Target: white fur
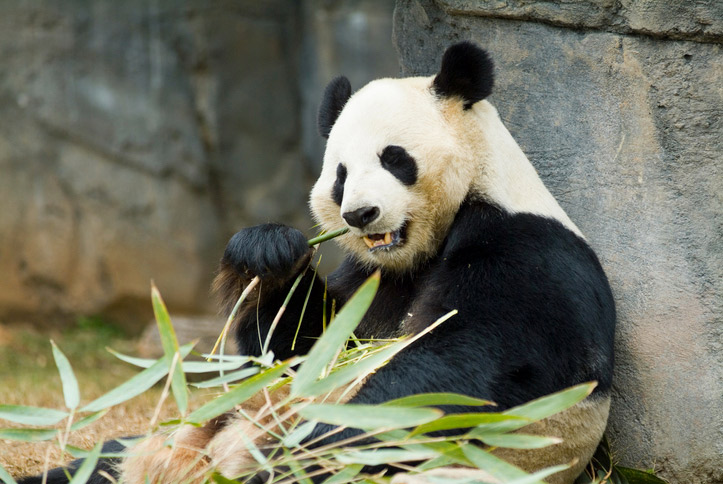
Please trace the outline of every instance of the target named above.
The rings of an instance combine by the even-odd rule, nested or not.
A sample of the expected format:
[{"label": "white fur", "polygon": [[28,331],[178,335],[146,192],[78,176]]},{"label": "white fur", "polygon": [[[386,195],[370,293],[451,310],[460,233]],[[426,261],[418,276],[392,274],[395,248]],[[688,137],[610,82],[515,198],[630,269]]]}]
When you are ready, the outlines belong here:
[{"label": "white fur", "polygon": [[520,433],[562,438],[562,443],[534,450],[505,449],[500,448],[494,451],[495,455],[531,473],[537,471],[546,466],[562,464],[572,464],[568,469],[544,479],[549,484],[570,484],[584,471],[603,435],[608,417],[610,405],[610,396],[602,397],[591,396],[567,410],[521,429]]},{"label": "white fur", "polygon": [[477,173],[472,186],[472,192],[483,194],[486,198],[512,213],[531,213],[555,219],[582,238],[582,233],[570,219],[544,185],[536,171],[500,119],[496,110],[488,101],[481,101],[473,106],[472,110],[475,116],[477,126],[471,127],[472,135],[479,134]]},{"label": "white fur", "polygon": [[[377,206],[380,210],[380,218],[363,231],[352,227],[349,234],[336,240],[370,266],[383,266],[389,269],[405,270],[436,253],[462,201],[469,195],[484,199],[512,213],[527,212],[556,219],[582,238],[581,233],[545,187],[535,170],[503,124],[493,106],[488,101],[480,101],[469,110],[464,110],[462,99],[440,99],[431,91],[433,77],[423,78],[385,79],[373,81],[353,95],[348,101],[332,128],[328,140],[321,174],[311,193],[310,205],[315,216],[325,229],[332,230],[346,226],[341,214],[366,206]],[[419,182],[409,188],[381,166],[379,155],[387,145],[400,145],[417,161]],[[406,243],[389,251],[370,252],[362,240],[363,235],[397,230],[406,221],[410,221]],[[340,162],[347,170],[342,207],[337,206],[330,197]]]}]

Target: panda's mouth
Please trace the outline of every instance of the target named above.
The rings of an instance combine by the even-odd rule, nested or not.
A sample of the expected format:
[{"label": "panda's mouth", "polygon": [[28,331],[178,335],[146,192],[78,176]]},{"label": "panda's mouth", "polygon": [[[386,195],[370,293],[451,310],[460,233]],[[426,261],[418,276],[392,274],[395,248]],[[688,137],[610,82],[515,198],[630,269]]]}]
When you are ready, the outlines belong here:
[{"label": "panda's mouth", "polygon": [[381,250],[388,250],[395,246],[399,246],[403,244],[406,236],[407,223],[405,222],[403,226],[395,231],[375,234],[367,234],[362,237],[363,240],[368,247],[370,252]]}]

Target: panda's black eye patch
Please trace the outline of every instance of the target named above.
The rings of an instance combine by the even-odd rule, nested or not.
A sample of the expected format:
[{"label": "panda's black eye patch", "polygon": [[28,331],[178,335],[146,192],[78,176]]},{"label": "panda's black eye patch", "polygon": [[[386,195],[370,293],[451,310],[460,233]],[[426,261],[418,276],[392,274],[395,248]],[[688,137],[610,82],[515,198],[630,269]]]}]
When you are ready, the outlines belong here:
[{"label": "panda's black eye patch", "polygon": [[344,186],[347,176],[347,170],[345,166],[340,163],[337,167],[336,174],[337,176],[332,189],[332,199],[337,205],[341,206],[342,200],[343,200]]},{"label": "panda's black eye patch", "polygon": [[405,185],[412,185],[416,183],[418,174],[417,164],[414,158],[402,147],[393,145],[388,145],[379,156],[382,166]]}]

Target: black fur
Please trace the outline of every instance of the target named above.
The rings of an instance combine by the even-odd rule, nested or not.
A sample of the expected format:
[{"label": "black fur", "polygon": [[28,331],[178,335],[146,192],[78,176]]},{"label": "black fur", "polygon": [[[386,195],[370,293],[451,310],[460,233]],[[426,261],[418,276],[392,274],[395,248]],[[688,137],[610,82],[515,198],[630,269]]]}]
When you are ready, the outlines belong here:
[{"label": "black fur", "polygon": [[336,173],[337,177],[332,188],[332,199],[337,205],[341,206],[342,200],[343,200],[344,186],[347,176],[347,171],[345,166],[340,163],[337,167]]},{"label": "black fur", "polygon": [[[509,214],[484,202],[466,202],[461,208],[439,254],[416,271],[403,274],[383,274],[380,288],[370,310],[355,333],[360,337],[391,337],[403,332],[417,333],[453,308],[460,312],[435,332],[424,337],[370,377],[353,400],[358,403],[377,403],[415,393],[448,391],[459,392],[495,401],[502,410],[584,381],[598,380],[597,394],[608,393],[611,384],[615,319],[614,304],[607,280],[595,255],[585,242],[555,220],[529,214]],[[371,272],[350,258],[328,279],[328,293],[342,305]],[[272,347],[276,354],[289,353],[287,340],[273,338]],[[321,320],[321,313],[312,315],[307,307],[306,319]],[[256,324],[244,324],[246,328],[254,330]],[[344,432],[333,437],[343,439]]]},{"label": "black fur", "polygon": [[[354,400],[364,403],[376,403],[410,394],[434,391],[454,391],[494,400],[502,410],[584,381],[598,380],[597,393],[607,393],[611,384],[615,315],[613,299],[604,273],[594,253],[585,242],[557,221],[532,214],[509,214],[484,202],[476,201],[463,204],[438,255],[413,272],[398,274],[383,273],[380,288],[370,310],[355,333],[360,337],[386,337],[418,332],[452,309],[460,312],[431,335],[426,336],[368,379]],[[348,258],[328,279],[328,296],[343,304],[372,271]],[[268,293],[259,308],[259,322],[262,328],[269,324],[279,306],[271,301],[286,295],[286,287],[279,289],[277,298]],[[241,321],[239,338],[246,338],[244,331],[251,331],[256,340],[256,311],[244,315],[248,322]],[[290,353],[288,339],[272,337],[271,348],[277,355]],[[321,305],[306,308],[305,321],[321,321]],[[296,292],[306,293],[303,286],[312,282],[310,275]],[[258,244],[268,248],[278,241],[268,240]],[[247,266],[250,261],[235,261],[234,265]],[[315,281],[315,288],[323,288],[323,281]],[[242,346],[256,355],[249,344]]]},{"label": "black fur", "polygon": [[[351,402],[372,405],[412,394],[431,392],[454,392],[494,401],[503,410],[578,383],[597,379],[596,395],[607,395],[611,388],[615,310],[608,282],[595,254],[585,242],[557,221],[532,214],[510,214],[485,202],[468,200],[461,206],[438,254],[412,271],[391,274],[383,272],[378,293],[355,334],[361,338],[383,338],[419,332],[455,308],[460,312],[396,356],[392,361],[368,377]],[[241,354],[259,355],[272,322],[296,275],[305,269],[312,255],[301,232],[276,223],[241,230],[228,243],[217,282],[229,309],[243,286],[257,274],[263,282],[241,311],[236,328],[236,337]],[[270,341],[270,349],[280,359],[307,352],[322,331],[323,314],[332,306],[322,304],[325,283],[307,271]],[[467,41],[448,48],[433,86],[437,96],[461,96],[466,110],[492,92],[492,64],[485,52]],[[349,256],[328,279],[328,300],[335,299],[340,308],[372,271]],[[319,130],[326,138],[352,91],[347,79],[338,77],[327,87],[319,114]],[[379,157],[384,166],[405,184],[414,184],[417,176],[415,160],[398,146],[388,146]],[[347,172],[340,163],[331,197],[340,206]],[[313,445],[343,440],[359,433],[358,429],[346,428]],[[294,336],[310,283],[311,294],[295,345]],[[307,442],[326,433],[332,426],[319,423]],[[49,484],[67,483],[65,476],[54,469]],[[469,407],[445,407],[448,412],[469,412]],[[94,474],[93,484],[106,483]],[[31,478],[20,482],[40,482]]]},{"label": "black fur", "polygon": [[[283,360],[297,354],[302,355],[307,353],[322,331],[322,319],[324,282],[318,280],[314,282],[303,319],[299,321],[309,287],[315,277],[311,270],[304,276],[298,288],[292,297],[281,319],[272,336],[270,348],[277,359]],[[294,281],[290,280],[286,285],[279,287],[261,287],[261,299],[259,305],[249,306],[236,327],[235,334],[239,355],[260,355],[271,325],[279,309],[282,305]]]},{"label": "black fur", "polygon": [[491,94],[494,82],[494,65],[486,51],[480,48],[473,43],[465,41],[451,46],[444,53],[440,70],[433,82],[433,88],[436,94],[441,97],[461,97],[464,101],[464,110],[469,109],[477,102],[487,97]]},{"label": "black fur", "polygon": [[[265,224],[241,230],[230,239],[221,262],[222,271],[233,270],[240,278],[249,278],[255,275],[261,276],[261,285],[255,298],[251,298],[247,317],[240,320],[236,328],[236,338],[240,354],[259,355],[273,320],[297,275],[306,268],[313,252],[307,243],[304,234],[297,230],[281,224]],[[319,283],[313,289],[307,310],[311,317],[304,317],[297,335],[296,331],[307,290],[299,290],[295,292],[273,336],[276,357],[282,360],[292,356],[292,344],[294,348],[293,354],[303,354],[309,350],[321,330],[322,319],[312,319],[311,315],[320,314],[324,285]],[[301,286],[308,287],[314,277],[310,271],[302,280]]]},{"label": "black fur", "polygon": [[[355,334],[376,337],[394,336],[400,332],[417,333],[453,308],[460,312],[431,334],[425,336],[371,376],[353,399],[353,403],[373,404],[408,395],[429,392],[457,392],[495,401],[502,410],[585,381],[598,380],[595,395],[607,394],[611,387],[615,317],[614,304],[607,280],[595,255],[585,242],[556,221],[531,214],[510,215],[484,202],[468,202],[463,205],[439,255],[417,272],[398,276],[382,275],[382,283],[372,307]],[[343,300],[369,273],[348,260],[329,281],[329,292]],[[351,437],[357,430],[346,428],[318,445]],[[330,426],[319,424],[310,440],[330,430]],[[469,408],[444,408],[444,411],[465,412]],[[403,329],[397,325],[401,318],[406,320]]]},{"label": "black fur", "polygon": [[342,217],[350,226],[362,229],[379,217],[380,211],[378,207],[374,206],[366,206],[355,210],[343,213]]},{"label": "black fur", "polygon": [[[594,380],[599,383],[593,395],[607,395],[611,387],[615,309],[608,282],[595,254],[584,241],[555,220],[531,214],[510,214],[485,202],[467,201],[462,205],[439,253],[414,271],[398,274],[382,273],[378,294],[355,334],[361,338],[383,338],[418,332],[454,308],[460,312],[432,333],[427,334],[369,377],[351,403],[374,404],[413,394],[429,392],[456,392],[497,402],[500,411],[579,383]],[[236,333],[241,354],[259,355],[266,334],[304,255],[293,261],[301,246],[289,250],[284,234],[296,234],[293,229],[276,225],[249,228],[250,233],[234,237],[224,257],[224,267],[269,267],[268,261],[277,261],[273,274],[283,267],[296,267],[276,285],[268,278],[257,304],[251,302],[240,318]],[[306,353],[322,330],[324,281],[315,280],[295,349],[290,349],[306,293],[315,276],[307,272],[273,336],[269,348],[280,358]],[[349,257],[328,279],[328,299],[334,298],[340,308],[372,271]],[[360,430],[347,428],[313,445],[321,445],[355,436]],[[307,442],[329,431],[332,426],[319,423]],[[445,412],[470,412],[470,407],[444,407]],[[68,482],[54,470],[52,484]],[[246,247],[241,240],[254,240],[255,248]]]},{"label": "black fur", "polygon": [[[351,403],[374,404],[408,395],[429,392],[456,392],[494,401],[499,405],[493,410],[502,410],[585,381],[598,380],[594,396],[608,394],[611,387],[615,309],[609,285],[595,254],[584,241],[555,220],[529,214],[509,214],[485,202],[469,201],[463,204],[439,253],[416,270],[402,274],[383,273],[376,298],[355,334],[361,338],[383,338],[418,332],[454,308],[460,312],[433,333],[426,335],[368,378]],[[357,263],[350,257],[328,278],[328,292],[341,306],[372,271]],[[347,428],[313,445],[322,445],[356,436],[360,430]],[[308,442],[332,430],[330,425],[318,423]],[[273,339],[274,352],[288,353],[287,341]],[[469,407],[444,407],[445,412],[467,412]],[[318,320],[322,315],[318,313],[310,318]]]},{"label": "black fur", "polygon": [[348,79],[344,76],[340,76],[335,78],[329,83],[325,89],[318,113],[318,126],[319,132],[324,138],[328,138],[332,128],[343,108],[351,95],[351,85]]},{"label": "black fur", "polygon": [[278,278],[288,276],[294,266],[303,256],[311,253],[304,234],[298,230],[281,224],[264,224],[240,230],[229,241],[222,259],[222,264],[228,264],[240,273],[250,273],[260,276],[262,280],[271,277]]},{"label": "black fur", "polygon": [[382,152],[379,156],[382,166],[391,173],[404,184],[408,186],[414,185],[417,180],[418,172],[416,160],[401,146],[389,145]]}]

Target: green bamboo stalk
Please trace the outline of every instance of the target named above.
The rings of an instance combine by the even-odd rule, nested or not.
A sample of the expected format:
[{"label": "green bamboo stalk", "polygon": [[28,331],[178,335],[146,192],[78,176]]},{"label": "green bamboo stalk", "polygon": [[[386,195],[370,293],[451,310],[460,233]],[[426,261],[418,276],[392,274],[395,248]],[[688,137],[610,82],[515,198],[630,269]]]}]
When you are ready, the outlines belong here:
[{"label": "green bamboo stalk", "polygon": [[307,242],[310,247],[332,239],[344,234],[346,234],[349,230],[348,226],[334,231],[328,232],[311,239]]}]

